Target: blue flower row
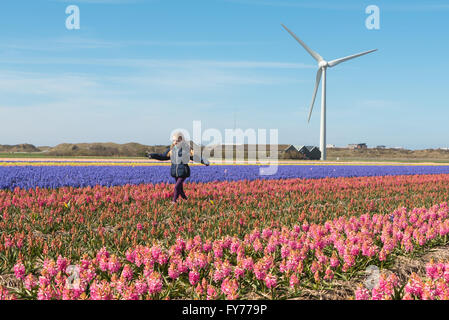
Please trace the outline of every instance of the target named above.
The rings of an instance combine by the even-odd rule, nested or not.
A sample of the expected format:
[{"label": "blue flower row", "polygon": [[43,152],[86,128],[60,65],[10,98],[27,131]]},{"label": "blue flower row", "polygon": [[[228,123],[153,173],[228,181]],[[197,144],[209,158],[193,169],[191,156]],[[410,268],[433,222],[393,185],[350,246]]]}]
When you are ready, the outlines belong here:
[{"label": "blue flower row", "polygon": [[[128,184],[154,184],[174,181],[170,174],[170,166],[136,166],[132,167],[118,166],[6,166],[0,168],[0,189],[8,189],[12,190],[17,187],[27,189],[38,187],[43,188],[56,188],[65,186],[78,187],[83,187],[99,185],[104,186],[116,186]],[[272,175],[260,175],[259,169],[264,166],[246,165],[220,165],[216,166],[191,166],[192,175],[187,181],[196,182],[229,181],[263,179],[319,178],[334,177],[349,177],[372,176],[399,175],[444,174],[449,174],[449,166],[410,166],[400,165],[396,166],[352,165],[280,165],[276,173]]]}]

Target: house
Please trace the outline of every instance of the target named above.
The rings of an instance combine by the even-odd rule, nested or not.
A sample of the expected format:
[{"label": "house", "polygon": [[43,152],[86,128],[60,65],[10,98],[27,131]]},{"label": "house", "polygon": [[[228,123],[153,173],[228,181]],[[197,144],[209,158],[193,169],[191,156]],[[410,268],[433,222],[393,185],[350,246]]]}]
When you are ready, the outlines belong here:
[{"label": "house", "polygon": [[306,159],[313,160],[319,160],[321,157],[321,152],[317,147],[313,146],[293,145],[291,145],[285,149],[284,152],[297,152],[303,155]]},{"label": "house", "polygon": [[367,149],[367,144],[365,143],[360,143],[358,144],[349,144],[348,147],[350,149]]},{"label": "house", "polygon": [[308,146],[309,154],[309,159],[314,160],[320,160],[321,158],[321,152],[319,148],[314,146],[312,147]]},{"label": "house", "polygon": [[337,147],[333,144],[328,144],[327,143],[326,148],[330,149],[331,148],[335,148]]},{"label": "house", "polygon": [[304,155],[299,152],[296,146],[292,145],[290,145],[285,149],[283,151],[281,157],[283,159],[295,159],[299,160],[301,159],[305,159]]},{"label": "house", "polygon": [[312,146],[302,146],[299,150],[299,152],[303,154],[310,160],[319,160],[321,157],[321,152],[318,147]]},{"label": "house", "polygon": [[288,146],[285,150],[284,148],[284,152],[299,152],[299,149],[298,151],[297,146],[292,145]]}]

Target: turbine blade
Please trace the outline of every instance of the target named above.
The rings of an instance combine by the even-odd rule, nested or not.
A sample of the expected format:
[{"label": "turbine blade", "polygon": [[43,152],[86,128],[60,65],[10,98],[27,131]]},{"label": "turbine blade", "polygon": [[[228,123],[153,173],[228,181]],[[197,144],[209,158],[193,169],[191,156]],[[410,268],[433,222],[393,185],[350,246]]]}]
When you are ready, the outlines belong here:
[{"label": "turbine blade", "polygon": [[320,55],[311,49],[301,40],[291,31],[285,26],[286,25],[281,24],[284,29],[288,32],[289,32],[292,37],[296,39],[311,56],[318,62],[320,62],[324,60]]},{"label": "turbine blade", "polygon": [[316,98],[317,92],[321,78],[322,72],[322,68],[319,68],[317,72],[316,79],[316,80],[313,97],[312,100],[308,117],[308,122],[310,122],[310,120],[314,104]]},{"label": "turbine blade", "polygon": [[328,61],[328,66],[331,67],[338,65],[338,64],[354,58],[371,53],[372,52],[377,51],[377,49],[373,49],[375,50],[371,50],[364,52],[360,53],[345,57],[333,60],[329,62]]}]

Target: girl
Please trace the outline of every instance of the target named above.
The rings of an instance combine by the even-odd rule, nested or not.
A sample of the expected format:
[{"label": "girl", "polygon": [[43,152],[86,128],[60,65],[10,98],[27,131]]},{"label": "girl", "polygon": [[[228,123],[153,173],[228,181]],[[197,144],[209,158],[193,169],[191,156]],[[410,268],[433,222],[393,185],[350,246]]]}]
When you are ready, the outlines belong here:
[{"label": "girl", "polygon": [[195,155],[191,149],[189,143],[184,140],[183,133],[179,132],[172,136],[172,144],[163,154],[151,153],[146,152],[148,158],[158,160],[171,160],[171,176],[175,178],[176,181],[172,203],[176,203],[178,197],[180,196],[184,199],[187,199],[183,187],[183,183],[190,175],[190,169],[188,165],[189,160],[202,163],[207,166],[209,166],[208,160]]}]

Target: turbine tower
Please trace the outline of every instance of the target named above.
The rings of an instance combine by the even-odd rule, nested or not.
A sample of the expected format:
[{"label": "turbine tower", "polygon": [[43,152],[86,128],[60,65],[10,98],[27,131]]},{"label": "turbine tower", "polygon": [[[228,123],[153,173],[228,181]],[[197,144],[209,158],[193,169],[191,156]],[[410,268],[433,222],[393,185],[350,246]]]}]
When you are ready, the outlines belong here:
[{"label": "turbine tower", "polygon": [[378,49],[371,50],[364,52],[329,61],[324,60],[320,55],[311,49],[291,31],[285,26],[286,25],[281,24],[284,29],[289,32],[292,37],[296,39],[307,52],[317,61],[318,65],[318,69],[316,77],[316,81],[311,105],[308,117],[308,122],[310,122],[311,115],[316,97],[319,84],[322,76],[322,88],[321,111],[320,140],[321,160],[326,160],[326,71],[328,67],[333,67],[341,63],[354,58],[376,51]]}]

